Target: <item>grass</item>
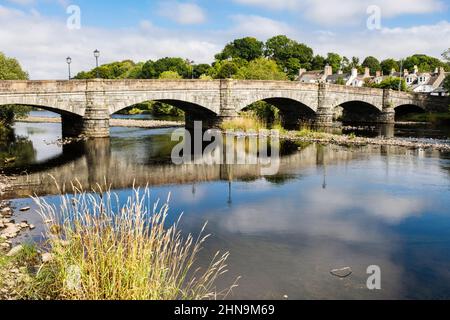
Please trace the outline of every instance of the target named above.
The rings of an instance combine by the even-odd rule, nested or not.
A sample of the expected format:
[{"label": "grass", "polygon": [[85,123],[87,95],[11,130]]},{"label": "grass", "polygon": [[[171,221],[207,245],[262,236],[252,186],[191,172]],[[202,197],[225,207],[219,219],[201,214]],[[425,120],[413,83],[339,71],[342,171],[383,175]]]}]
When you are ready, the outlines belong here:
[{"label": "grass", "polygon": [[184,239],[179,230],[179,221],[166,229],[169,203],[151,205],[149,190],[136,189],[123,206],[119,204],[118,195],[98,189],[96,193],[87,193],[74,185],[74,196],[61,195],[61,205],[57,208],[41,199],[35,199],[44,220],[48,222],[46,232],[53,257],[52,261],[42,266],[35,278],[30,294],[33,299],[49,298],[54,299],[78,300],[194,300],[222,298],[229,294],[236,284],[219,292],[215,285],[216,280],[227,271],[226,261],[229,255],[217,253],[206,268],[197,268],[196,258],[208,236],[203,236],[204,228],[198,237],[188,236]]},{"label": "grass", "polygon": [[244,113],[239,117],[224,121],[221,125],[221,129],[225,131],[232,131],[237,130],[241,131],[260,130],[267,128],[267,124],[259,118],[254,114],[250,112]]},{"label": "grass", "polygon": [[404,116],[400,118],[401,121],[420,122],[426,122],[434,124],[450,124],[450,112],[442,113],[425,113],[409,114]]}]

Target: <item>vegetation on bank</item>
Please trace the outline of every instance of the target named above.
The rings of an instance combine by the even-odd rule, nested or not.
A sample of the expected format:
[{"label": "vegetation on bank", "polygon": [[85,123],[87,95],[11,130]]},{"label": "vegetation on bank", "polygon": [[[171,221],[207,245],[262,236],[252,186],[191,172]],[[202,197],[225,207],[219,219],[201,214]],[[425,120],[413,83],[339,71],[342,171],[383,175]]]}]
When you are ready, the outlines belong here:
[{"label": "vegetation on bank", "polygon": [[[190,235],[184,238],[179,230],[179,221],[168,227],[168,201],[160,207],[158,203],[151,207],[149,190],[135,190],[124,205],[119,204],[119,195],[99,190],[94,193],[83,193],[78,187],[74,187],[74,195],[61,195],[60,206],[56,207],[39,198],[35,199],[42,217],[46,224],[46,234],[47,243],[40,249],[49,251],[43,264],[35,246],[24,247],[15,257],[0,256],[0,272],[10,269],[13,262],[26,268],[28,279],[25,283],[18,283],[15,290],[19,292],[22,299],[105,300],[170,300],[177,299],[186,300],[219,299],[229,294],[236,284],[222,291],[218,291],[215,283],[227,270],[226,262],[229,255],[217,253],[206,268],[200,268],[196,259],[208,236],[203,236],[204,228],[197,237]],[[33,271],[31,267],[40,264],[39,269]]]},{"label": "vegetation on bank", "polygon": [[399,121],[412,122],[424,122],[439,125],[450,125],[450,109],[449,112],[445,113],[416,113],[408,114],[403,116],[398,119]]},{"label": "vegetation on bank", "polygon": [[[28,74],[23,70],[19,63],[16,59],[7,57],[0,51],[0,80],[28,80]],[[25,106],[20,106],[4,105],[0,107],[0,134],[5,133],[8,129],[14,123],[15,118],[24,116],[30,112],[32,108]]]}]

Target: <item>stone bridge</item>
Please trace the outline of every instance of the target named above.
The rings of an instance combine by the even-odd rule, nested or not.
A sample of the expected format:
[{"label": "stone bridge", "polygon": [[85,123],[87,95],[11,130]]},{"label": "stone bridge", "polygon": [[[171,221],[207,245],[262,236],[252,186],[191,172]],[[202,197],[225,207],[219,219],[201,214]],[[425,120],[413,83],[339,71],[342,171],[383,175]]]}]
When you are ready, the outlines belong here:
[{"label": "stone bridge", "polygon": [[367,114],[366,120],[373,120],[373,114],[377,123],[394,123],[396,111],[405,108],[411,108],[428,112],[439,111],[447,111],[450,101],[449,97],[434,97],[427,95],[368,88],[362,88],[325,84],[307,84],[290,81],[255,81],[221,80],[208,81],[196,80],[96,80],[46,81],[0,81],[0,105],[28,105],[55,112],[62,116],[63,136],[74,136],[84,134],[89,137],[109,137],[109,120],[111,115],[123,109],[145,101],[157,101],[167,103],[183,110],[186,114],[186,126],[191,127],[194,121],[203,121],[204,127],[213,127],[225,119],[238,117],[240,112],[253,103],[259,101],[266,101],[279,109],[286,126],[294,126],[304,119],[313,120],[319,125],[331,125],[337,106],[350,113]]}]

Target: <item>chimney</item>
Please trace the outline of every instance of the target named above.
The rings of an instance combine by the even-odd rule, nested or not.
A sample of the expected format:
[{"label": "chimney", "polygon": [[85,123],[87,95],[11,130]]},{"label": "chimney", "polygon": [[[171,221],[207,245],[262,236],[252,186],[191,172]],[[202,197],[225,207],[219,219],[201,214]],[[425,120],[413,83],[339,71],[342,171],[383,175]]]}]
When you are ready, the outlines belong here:
[{"label": "chimney", "polygon": [[376,71],[376,77],[381,77],[381,71]]},{"label": "chimney", "polygon": [[324,76],[327,77],[332,75],[333,73],[332,67],[330,65],[326,65],[325,67],[324,74],[325,72]]},{"label": "chimney", "polygon": [[391,75],[392,76],[396,73],[396,69],[394,68],[392,68],[390,76]]},{"label": "chimney", "polygon": [[436,67],[434,73],[437,74],[440,72],[440,68]]},{"label": "chimney", "polygon": [[444,67],[440,67],[439,70],[439,75],[441,75],[445,73],[445,71]]},{"label": "chimney", "polygon": [[417,65],[415,65],[414,68],[414,74],[418,74],[419,73],[419,69]]},{"label": "chimney", "polygon": [[305,73],[306,73],[307,70],[303,68],[302,67],[299,71],[299,77],[300,77]]},{"label": "chimney", "polygon": [[409,73],[408,69],[404,69],[404,73],[403,71],[404,76],[408,76],[409,74]]},{"label": "chimney", "polygon": [[357,77],[358,73],[358,70],[356,68],[352,68],[351,72],[352,76],[353,77]]},{"label": "chimney", "polygon": [[343,74],[343,70],[341,68],[338,72],[339,75],[342,75]]},{"label": "chimney", "polygon": [[364,78],[369,78],[370,76],[370,70],[367,66],[365,69]]}]

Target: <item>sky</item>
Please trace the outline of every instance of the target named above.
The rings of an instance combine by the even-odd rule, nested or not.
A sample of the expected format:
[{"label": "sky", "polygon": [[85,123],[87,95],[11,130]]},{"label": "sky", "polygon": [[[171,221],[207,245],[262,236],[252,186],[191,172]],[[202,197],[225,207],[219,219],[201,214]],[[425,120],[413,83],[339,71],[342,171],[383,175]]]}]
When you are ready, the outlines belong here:
[{"label": "sky", "polygon": [[370,55],[383,59],[390,57],[399,59],[416,53],[428,54],[437,57],[450,46],[450,0],[216,0],[77,0],[0,0],[0,51],[11,57],[17,58],[32,79],[63,79],[67,77],[66,57],[71,56],[73,73],[95,67],[94,49],[100,50],[100,64],[122,60],[147,61],[169,56],[177,56],[193,60],[197,63],[210,63],[227,43],[239,37],[254,36],[263,41],[280,33],[313,47],[315,53],[324,55],[328,52],[335,52],[349,57],[356,56],[362,59]]}]

